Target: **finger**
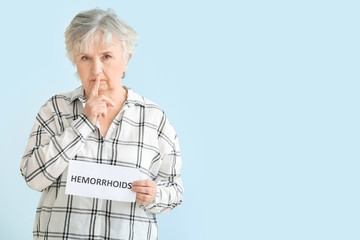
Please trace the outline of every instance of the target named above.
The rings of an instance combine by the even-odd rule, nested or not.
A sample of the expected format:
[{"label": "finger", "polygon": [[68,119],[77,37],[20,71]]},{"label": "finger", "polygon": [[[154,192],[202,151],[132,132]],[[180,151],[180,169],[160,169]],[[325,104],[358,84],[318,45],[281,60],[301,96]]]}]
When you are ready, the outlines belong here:
[{"label": "finger", "polygon": [[141,198],[137,197],[136,198],[136,202],[137,202],[142,205],[147,205]]},{"label": "finger", "polygon": [[101,104],[100,104],[94,107],[93,109],[93,113],[97,115],[98,115],[105,113],[106,115],[107,111],[107,108],[105,103]]},{"label": "finger", "polygon": [[153,201],[154,198],[149,196],[150,195],[146,195],[138,194],[136,196],[136,201],[141,204],[144,205],[146,205]]},{"label": "finger", "polygon": [[112,100],[108,97],[104,95],[101,95],[102,99],[108,104],[113,107],[115,107],[116,104],[112,101],[114,100]]},{"label": "finger", "polygon": [[100,79],[101,78],[97,77],[94,84],[92,89],[90,93],[91,96],[98,96],[98,92],[100,85]]},{"label": "finger", "polygon": [[132,191],[143,194],[148,195],[155,195],[155,192],[153,188],[149,187],[134,187],[133,185],[132,190]]},{"label": "finger", "polygon": [[107,115],[107,109],[105,105],[105,107],[103,106],[96,106],[92,111],[91,115],[96,117],[97,121],[102,115],[105,118]]},{"label": "finger", "polygon": [[135,181],[132,183],[134,187],[135,186],[145,187],[147,186],[155,188],[156,187],[156,183],[154,181],[148,180],[139,180]]}]

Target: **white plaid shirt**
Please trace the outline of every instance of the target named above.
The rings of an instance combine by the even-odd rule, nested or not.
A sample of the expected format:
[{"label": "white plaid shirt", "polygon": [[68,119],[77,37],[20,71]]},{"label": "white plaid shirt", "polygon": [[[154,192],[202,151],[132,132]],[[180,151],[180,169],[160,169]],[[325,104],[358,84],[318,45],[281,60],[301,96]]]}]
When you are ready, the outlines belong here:
[{"label": "white plaid shirt", "polygon": [[[33,232],[34,239],[140,239],[157,239],[158,233],[155,213],[164,213],[181,204],[183,191],[180,175],[181,161],[178,139],[176,134],[161,108],[157,105],[128,88],[128,94],[122,109],[112,123],[105,137],[101,133],[98,126],[93,125],[83,112],[86,101],[83,87],[80,87],[69,93],[55,95],[44,104],[37,115],[21,164],[21,172],[27,184],[32,188],[42,192],[36,213]],[[155,200],[148,205],[144,206],[134,202],[123,202],[94,198],[83,197],[65,194],[68,160],[74,160],[136,168],[156,182],[158,191]]]}]

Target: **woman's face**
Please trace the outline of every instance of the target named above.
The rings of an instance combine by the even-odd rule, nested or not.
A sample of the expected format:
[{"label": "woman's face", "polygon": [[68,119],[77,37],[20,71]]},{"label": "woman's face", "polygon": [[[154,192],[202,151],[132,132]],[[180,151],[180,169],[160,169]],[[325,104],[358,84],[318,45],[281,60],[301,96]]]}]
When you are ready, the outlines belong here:
[{"label": "woman's face", "polygon": [[95,83],[95,79],[99,77],[101,81],[100,83],[99,92],[104,92],[116,91],[121,89],[121,81],[122,75],[126,70],[126,62],[123,57],[123,50],[120,42],[115,40],[113,45],[109,47],[102,48],[102,47],[95,46],[88,52],[82,52],[75,56],[75,63],[83,86],[85,90],[85,94],[88,95],[92,88]]}]

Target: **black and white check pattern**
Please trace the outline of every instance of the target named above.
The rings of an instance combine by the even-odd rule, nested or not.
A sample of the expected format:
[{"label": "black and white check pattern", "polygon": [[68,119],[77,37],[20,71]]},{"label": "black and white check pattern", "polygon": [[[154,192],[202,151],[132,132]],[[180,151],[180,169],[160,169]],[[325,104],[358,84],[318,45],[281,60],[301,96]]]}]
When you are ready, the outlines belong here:
[{"label": "black and white check pattern", "polygon": [[[157,105],[128,88],[128,96],[121,111],[114,120],[104,138],[101,133],[98,126],[93,125],[82,111],[86,103],[83,86],[71,92],[53,96],[43,105],[38,113],[27,144],[21,164],[21,172],[27,184],[32,188],[42,192],[36,214],[33,233],[35,239],[127,239],[131,240],[144,239],[157,239],[158,233],[156,218],[156,213],[164,213],[181,204],[183,191],[180,175],[181,159],[177,135],[161,108]],[[158,184],[156,199],[148,205],[143,206],[135,202],[131,203],[84,197],[65,194],[68,161],[73,160],[82,161],[136,168]]]}]

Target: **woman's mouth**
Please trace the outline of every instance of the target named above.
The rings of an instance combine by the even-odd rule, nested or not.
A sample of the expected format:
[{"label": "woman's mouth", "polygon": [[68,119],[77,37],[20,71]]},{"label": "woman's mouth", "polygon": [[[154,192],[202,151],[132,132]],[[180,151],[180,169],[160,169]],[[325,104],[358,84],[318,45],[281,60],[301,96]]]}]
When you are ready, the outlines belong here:
[{"label": "woman's mouth", "polygon": [[[100,78],[100,82],[103,82],[107,80],[101,79]],[[94,82],[97,80],[95,79],[90,80],[93,82]]]}]

